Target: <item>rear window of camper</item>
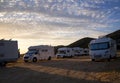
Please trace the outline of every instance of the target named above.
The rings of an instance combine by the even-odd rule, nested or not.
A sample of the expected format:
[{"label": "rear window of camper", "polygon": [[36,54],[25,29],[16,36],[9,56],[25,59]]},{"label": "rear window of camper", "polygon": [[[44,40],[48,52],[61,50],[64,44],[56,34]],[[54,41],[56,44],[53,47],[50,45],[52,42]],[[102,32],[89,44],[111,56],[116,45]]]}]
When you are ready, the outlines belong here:
[{"label": "rear window of camper", "polygon": [[107,49],[111,46],[109,46],[109,42],[104,42],[100,43],[95,43],[90,45],[90,49],[93,50],[102,50]]},{"label": "rear window of camper", "polygon": [[67,53],[63,50],[59,51],[58,53],[62,54],[66,54]]},{"label": "rear window of camper", "polygon": [[47,52],[48,50],[47,49],[43,49],[42,52]]}]

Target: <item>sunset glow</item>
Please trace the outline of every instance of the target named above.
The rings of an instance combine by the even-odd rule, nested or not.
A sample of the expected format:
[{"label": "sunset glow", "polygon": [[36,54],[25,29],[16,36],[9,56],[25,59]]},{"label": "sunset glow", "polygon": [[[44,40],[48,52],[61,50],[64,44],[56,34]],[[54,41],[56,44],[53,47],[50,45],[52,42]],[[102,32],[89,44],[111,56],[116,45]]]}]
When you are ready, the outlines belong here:
[{"label": "sunset glow", "polygon": [[37,45],[54,45],[52,46],[61,45],[67,45],[75,41],[85,37],[91,37],[95,38],[101,35],[104,35],[120,29],[120,0],[0,0],[0,39],[9,39],[18,40],[19,48],[21,49],[21,53],[22,53],[26,52],[28,47],[30,46]]}]

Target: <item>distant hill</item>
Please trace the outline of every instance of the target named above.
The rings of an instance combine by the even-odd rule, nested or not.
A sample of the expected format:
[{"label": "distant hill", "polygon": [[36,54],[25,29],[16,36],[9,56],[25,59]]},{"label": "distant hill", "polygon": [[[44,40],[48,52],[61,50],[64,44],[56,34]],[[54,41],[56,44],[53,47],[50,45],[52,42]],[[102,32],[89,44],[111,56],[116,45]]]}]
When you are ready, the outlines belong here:
[{"label": "distant hill", "polygon": [[120,49],[120,30],[118,30],[114,32],[107,35],[105,36],[112,38],[112,39],[116,40],[117,44],[117,48]]},{"label": "distant hill", "polygon": [[[86,38],[83,38],[68,45],[68,47],[77,47],[88,48],[88,45],[90,41],[94,39],[95,38],[84,37]],[[120,49],[120,30],[118,30],[116,31],[111,33],[107,35],[106,36],[111,38],[115,40],[116,40],[117,44],[117,48]]]},{"label": "distant hill", "polygon": [[120,39],[120,30],[118,30],[114,32],[107,35],[106,36],[116,40]]},{"label": "distant hill", "polygon": [[75,47],[88,48],[88,45],[90,41],[94,39],[95,38],[84,37],[86,38],[83,38],[70,44],[66,46],[61,45],[57,46],[54,47],[55,53],[56,54],[57,53],[57,49],[63,47]]},{"label": "distant hill", "polygon": [[83,38],[68,45],[68,47],[75,47],[88,48],[88,45],[90,41],[94,39],[95,38],[84,37],[86,38]]},{"label": "distant hill", "polygon": [[[62,46],[56,46],[55,48],[55,52],[56,52],[58,48],[63,47],[75,47],[88,48],[88,45],[90,41],[94,39],[95,38],[86,37],[84,38],[83,38],[72,43],[66,46],[60,45]],[[111,38],[115,40],[116,40],[117,44],[117,49],[120,49],[120,30],[118,30],[116,31],[111,33],[107,35],[106,36]]]}]

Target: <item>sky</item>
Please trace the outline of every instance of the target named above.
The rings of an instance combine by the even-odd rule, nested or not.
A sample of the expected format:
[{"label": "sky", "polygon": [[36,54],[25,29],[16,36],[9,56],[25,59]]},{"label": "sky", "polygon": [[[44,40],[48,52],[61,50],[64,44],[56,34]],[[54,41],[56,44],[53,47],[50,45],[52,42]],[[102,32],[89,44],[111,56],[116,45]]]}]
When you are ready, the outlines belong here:
[{"label": "sky", "polygon": [[26,52],[28,47],[30,46],[39,45],[50,45],[54,46],[59,45],[67,45],[78,40],[82,38],[87,37],[97,38],[98,36],[102,36],[110,33],[120,29],[120,0],[0,0],[0,39],[11,39],[16,40],[18,41],[18,45],[22,54]]}]

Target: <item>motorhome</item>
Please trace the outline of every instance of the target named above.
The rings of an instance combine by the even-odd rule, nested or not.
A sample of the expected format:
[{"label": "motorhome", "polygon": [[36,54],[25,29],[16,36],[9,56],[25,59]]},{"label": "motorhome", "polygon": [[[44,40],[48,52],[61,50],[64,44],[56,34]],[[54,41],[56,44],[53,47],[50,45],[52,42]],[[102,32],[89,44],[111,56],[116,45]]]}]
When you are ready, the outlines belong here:
[{"label": "motorhome", "polygon": [[91,56],[91,60],[94,61],[98,59],[108,59],[109,62],[111,60],[109,59],[116,57],[116,42],[112,39],[107,37],[103,37],[101,38],[100,38],[93,40],[89,43],[89,55]]},{"label": "motorhome", "polygon": [[60,48],[59,48],[57,52],[56,57],[58,58],[62,57],[60,58],[70,57],[74,56],[74,53],[72,48],[64,47]]},{"label": "motorhome", "polygon": [[73,47],[74,55],[76,56],[80,56],[84,54],[84,49],[79,47]]},{"label": "motorhome", "polygon": [[55,56],[54,53],[54,47],[46,45],[40,45],[38,46],[31,46],[28,48],[28,52],[25,54],[23,58],[25,62],[32,61],[33,62],[37,62],[39,60],[51,60],[51,58]]},{"label": "motorhome", "polygon": [[19,59],[19,54],[17,41],[10,40],[6,40],[2,39],[1,41],[0,39],[0,65],[3,66],[4,66],[9,62],[17,61],[18,57]]}]

